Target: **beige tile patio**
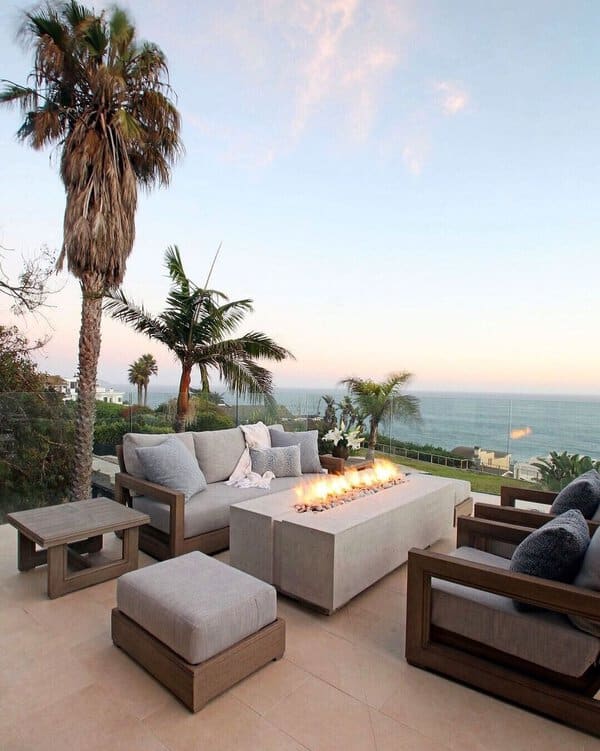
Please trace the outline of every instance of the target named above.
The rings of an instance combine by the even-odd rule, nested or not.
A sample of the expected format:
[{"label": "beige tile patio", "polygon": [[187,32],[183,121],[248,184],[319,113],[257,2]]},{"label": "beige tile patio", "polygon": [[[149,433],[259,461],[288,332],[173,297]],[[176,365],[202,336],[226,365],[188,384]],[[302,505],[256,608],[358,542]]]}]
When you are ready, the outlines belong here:
[{"label": "beige tile patio", "polygon": [[208,748],[212,751],[306,751],[303,746],[273,724],[255,712],[230,692],[210,702],[200,713],[192,714],[180,704],[174,700],[166,707],[146,718],[143,722],[171,751],[203,751]]},{"label": "beige tile patio", "polygon": [[284,699],[310,678],[310,674],[285,658],[270,663],[262,669],[256,672],[235,686],[232,690],[233,695],[259,714],[263,715]]}]

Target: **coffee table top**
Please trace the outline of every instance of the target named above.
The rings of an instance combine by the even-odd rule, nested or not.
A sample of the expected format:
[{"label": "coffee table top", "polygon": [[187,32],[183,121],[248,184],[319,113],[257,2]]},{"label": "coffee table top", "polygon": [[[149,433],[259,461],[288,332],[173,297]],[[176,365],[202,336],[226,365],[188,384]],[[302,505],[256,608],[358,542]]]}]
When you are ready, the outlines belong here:
[{"label": "coffee table top", "polygon": [[81,501],[37,508],[10,513],[6,517],[8,522],[40,546],[45,548],[77,541],[106,533],[143,525],[150,522],[149,516],[105,497],[100,497]]}]

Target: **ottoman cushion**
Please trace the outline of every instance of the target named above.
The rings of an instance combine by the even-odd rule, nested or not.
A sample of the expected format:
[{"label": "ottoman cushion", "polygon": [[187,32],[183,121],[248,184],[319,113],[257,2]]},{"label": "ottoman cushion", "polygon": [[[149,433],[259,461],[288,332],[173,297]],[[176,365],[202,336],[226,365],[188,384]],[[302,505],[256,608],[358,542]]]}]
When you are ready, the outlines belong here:
[{"label": "ottoman cushion", "polygon": [[123,575],[117,582],[117,608],[191,664],[201,663],[273,622],[277,616],[276,592],[272,586],[199,552],[193,552],[186,555],[158,563]]}]

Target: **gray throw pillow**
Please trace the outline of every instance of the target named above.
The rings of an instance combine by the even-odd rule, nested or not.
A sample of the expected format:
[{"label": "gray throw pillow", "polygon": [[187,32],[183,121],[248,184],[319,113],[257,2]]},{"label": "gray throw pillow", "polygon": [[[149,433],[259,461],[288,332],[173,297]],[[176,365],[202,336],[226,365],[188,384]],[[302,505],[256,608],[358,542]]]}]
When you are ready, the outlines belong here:
[{"label": "gray throw pillow", "polygon": [[205,477],[196,460],[182,442],[173,436],[157,446],[149,447],[143,447],[136,449],[137,455],[144,471],[145,478],[152,482],[159,484],[184,494],[186,502],[195,494],[206,489],[207,485]]},{"label": "gray throw pillow", "polygon": [[[579,510],[569,510],[535,530],[518,545],[511,558],[509,570],[542,578],[569,583],[573,581],[578,572],[590,541],[587,523]],[[530,609],[532,607],[515,601],[515,605],[521,609]]]},{"label": "gray throw pillow", "polygon": [[572,509],[579,509],[586,519],[591,519],[594,515],[600,504],[600,475],[596,469],[587,472],[581,475],[569,483],[556,497],[550,509],[552,514],[561,514],[566,511]]},{"label": "gray throw pillow", "polygon": [[252,471],[262,475],[267,471],[272,471],[275,477],[280,477],[301,476],[300,446],[296,445],[294,446],[282,447],[266,449],[249,449],[252,467]]},{"label": "gray throw pillow", "polygon": [[[584,557],[580,570],[573,583],[576,586],[586,588],[591,590],[600,591],[600,530],[597,530],[592,537]],[[584,617],[570,615],[569,617],[572,623],[578,628],[597,637],[600,637],[600,622],[591,620]]]},{"label": "gray throw pillow", "polygon": [[282,447],[296,445],[300,446],[301,469],[303,474],[314,473],[321,473],[322,469],[318,452],[318,431],[316,430],[301,432],[287,432],[274,429],[270,429],[271,441],[272,447]]}]

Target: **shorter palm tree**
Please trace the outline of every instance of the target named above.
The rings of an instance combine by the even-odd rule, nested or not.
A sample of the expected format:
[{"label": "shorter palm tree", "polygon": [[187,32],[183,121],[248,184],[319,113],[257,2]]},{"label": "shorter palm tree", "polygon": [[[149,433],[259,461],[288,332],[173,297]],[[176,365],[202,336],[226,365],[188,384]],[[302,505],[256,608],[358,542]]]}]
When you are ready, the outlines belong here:
[{"label": "shorter palm tree", "polygon": [[377,440],[379,424],[385,413],[393,407],[395,416],[408,421],[417,421],[421,420],[419,405],[419,401],[416,397],[403,393],[401,389],[405,386],[413,375],[407,372],[393,372],[383,382],[353,377],[347,378],[341,381],[348,389],[355,405],[364,416],[369,419],[368,454],[369,459],[373,457]]},{"label": "shorter palm tree", "polygon": [[155,358],[150,352],[141,356],[140,360],[142,367],[144,378],[143,385],[144,395],[143,404],[145,408],[147,405],[147,396],[150,377],[158,373],[158,366]]},{"label": "shorter palm tree", "polygon": [[155,317],[126,297],[122,291],[108,293],[104,308],[112,317],[132,326],[137,331],[167,346],[180,362],[181,370],[175,425],[176,432],[185,431],[192,371],[195,365],[199,368],[202,392],[206,394],[210,392],[209,371],[216,371],[219,378],[231,391],[240,395],[270,396],[272,391],[272,374],[256,361],[260,359],[280,361],[293,356],[288,350],[277,344],[264,333],[251,331],[234,338],[230,338],[247,313],[252,311],[252,301],[247,299],[230,302],[223,293],[197,286],[185,273],[179,250],[173,245],[165,252],[165,263],[172,282],[165,310]]},{"label": "shorter palm tree", "polygon": [[136,386],[137,392],[137,403],[140,407],[142,403],[142,392],[144,381],[144,368],[141,359],[139,359],[130,364],[128,371],[128,380],[132,385]]}]

